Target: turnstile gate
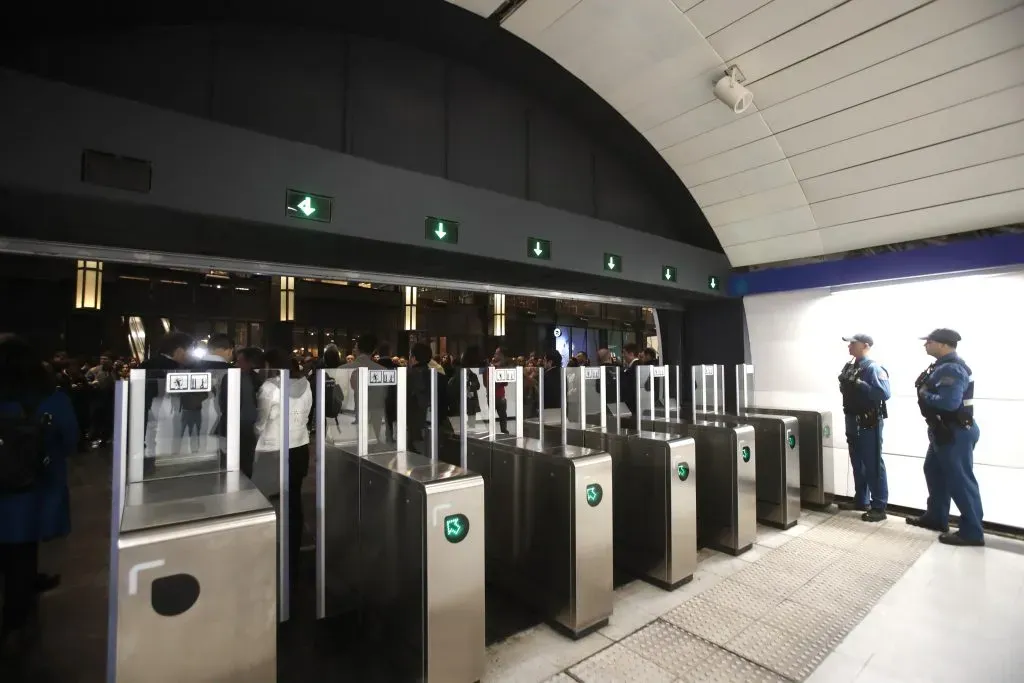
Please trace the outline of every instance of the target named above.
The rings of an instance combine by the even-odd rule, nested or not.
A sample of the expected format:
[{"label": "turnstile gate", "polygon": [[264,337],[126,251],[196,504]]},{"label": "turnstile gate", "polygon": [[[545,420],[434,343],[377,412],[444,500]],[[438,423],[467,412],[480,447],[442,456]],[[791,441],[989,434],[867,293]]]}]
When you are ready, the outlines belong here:
[{"label": "turnstile gate", "polygon": [[757,451],[756,465],[757,515],[758,522],[781,529],[789,529],[797,523],[800,513],[800,445],[796,417],[784,415],[765,415],[746,413],[741,416],[718,414],[698,414],[698,419],[717,420],[728,424],[753,426]]},{"label": "turnstile gate", "polygon": [[796,418],[798,423],[800,462],[800,479],[801,503],[806,506],[819,509],[823,509],[832,505],[834,496],[834,461],[832,436],[833,432],[832,415],[830,411],[793,410],[786,408],[766,408],[758,406],[748,409],[755,413],[781,415],[790,415]]},{"label": "turnstile gate", "polygon": [[[425,681],[429,683],[469,683],[483,679],[485,668],[484,532],[486,525],[483,478],[459,467],[404,449],[423,434],[406,428],[429,412],[436,431],[436,410],[406,397],[406,369],[343,368],[318,372],[317,555],[317,613],[320,618],[341,616],[359,620],[361,636],[371,643],[386,646],[387,662],[383,663],[392,680]],[[356,419],[323,420],[328,376],[338,387],[357,386]],[[398,406],[393,442],[387,441],[386,432],[372,416],[378,403],[370,392],[381,389],[396,391]],[[414,386],[420,400],[438,395],[436,391]],[[430,386],[436,389],[437,376],[431,372]]]}]

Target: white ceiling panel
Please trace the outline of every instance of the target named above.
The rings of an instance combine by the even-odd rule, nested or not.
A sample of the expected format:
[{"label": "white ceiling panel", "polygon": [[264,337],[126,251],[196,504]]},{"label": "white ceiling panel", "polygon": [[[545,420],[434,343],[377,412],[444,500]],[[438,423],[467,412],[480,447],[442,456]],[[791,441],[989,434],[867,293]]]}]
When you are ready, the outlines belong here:
[{"label": "white ceiling panel", "polygon": [[1020,0],[937,0],[912,12],[819,54],[756,82],[756,101],[761,108],[768,108],[788,99],[888,59],[1020,4]]},{"label": "white ceiling panel", "polygon": [[723,246],[729,246],[811,231],[816,227],[815,221],[810,209],[806,205],[784,211],[774,213],[754,219],[732,223],[716,227],[716,231]]},{"label": "white ceiling panel", "polygon": [[794,183],[762,192],[735,199],[704,208],[705,215],[712,226],[719,228],[728,224],[751,220],[768,215],[805,206],[807,202],[803,191],[799,184]]},{"label": "white ceiling panel", "polygon": [[[1024,0],[526,0],[502,25],[550,56],[598,93],[643,135],[680,177],[702,209],[734,265],[766,263],[1024,221],[1024,171]],[[739,117],[713,98],[712,83],[735,61],[743,71],[756,105]],[[457,2],[489,15],[498,0]]]},{"label": "white ceiling panel", "polygon": [[489,16],[502,4],[503,0],[447,0],[451,3],[485,17]]},{"label": "white ceiling panel", "polygon": [[742,55],[738,61],[747,79],[755,81],[785,68],[886,22],[929,1],[925,0],[852,0]]},{"label": "white ceiling panel", "polygon": [[828,11],[847,0],[774,0],[709,37],[708,41],[723,58],[727,62],[748,51]]},{"label": "white ceiling panel", "polygon": [[[931,146],[801,181],[808,202],[814,203],[845,196],[979,164],[1024,154],[1024,120],[1022,121]],[[1019,115],[1024,118],[1024,110]]]},{"label": "white ceiling panel", "polygon": [[775,136],[788,155],[795,155],[952,106],[1024,82],[1024,48],[1019,48],[962,68],[895,93],[876,99],[780,133]]},{"label": "white ceiling panel", "polygon": [[688,11],[687,16],[704,36],[710,36],[772,1],[770,0],[704,0]]},{"label": "white ceiling panel", "polygon": [[797,182],[788,160],[781,160],[708,183],[689,187],[690,192],[700,206],[706,207]]},{"label": "white ceiling panel", "polygon": [[529,41],[555,22],[582,0],[546,0],[542,2],[526,2],[507,18],[502,25],[505,29],[525,40]]},{"label": "white ceiling panel", "polygon": [[1024,105],[1024,85],[999,92],[902,123],[848,139],[830,146],[789,157],[790,162],[797,177],[802,180],[935,144],[954,138],[993,128],[1020,120]]},{"label": "white ceiling panel", "polygon": [[689,165],[673,167],[688,186],[701,184],[736,174],[743,171],[783,159],[785,155],[775,138],[767,138]]},{"label": "white ceiling panel", "polygon": [[747,266],[793,259],[820,256],[825,254],[820,233],[815,230],[807,232],[729,246],[723,245],[724,250],[731,263],[734,267]]},{"label": "white ceiling panel", "polygon": [[935,78],[969,64],[980,61],[1024,44],[1024,5],[1009,12],[994,17],[891,59],[838,80],[772,107],[762,113],[772,130],[778,133],[839,111]]},{"label": "white ceiling panel", "polygon": [[662,151],[664,156],[670,164],[681,165],[692,163],[764,138],[771,138],[771,133],[761,116],[749,116],[736,119],[725,125],[687,140]]},{"label": "white ceiling panel", "polygon": [[987,163],[830,200],[811,205],[818,227],[822,228],[931,207],[1024,188],[1024,155]]},{"label": "white ceiling panel", "polygon": [[995,195],[849,224],[834,226],[817,232],[826,253],[833,253],[893,243],[895,234],[898,240],[924,239],[1019,222],[1024,211],[1024,189],[1012,192]]}]

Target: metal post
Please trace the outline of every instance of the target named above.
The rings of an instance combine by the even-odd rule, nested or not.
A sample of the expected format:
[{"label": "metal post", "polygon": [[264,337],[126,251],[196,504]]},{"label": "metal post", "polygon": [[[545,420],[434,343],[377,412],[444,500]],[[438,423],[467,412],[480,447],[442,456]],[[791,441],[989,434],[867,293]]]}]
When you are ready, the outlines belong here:
[{"label": "metal post", "polygon": [[462,469],[468,470],[468,417],[467,413],[468,385],[468,369],[462,367],[459,371],[461,380],[459,417],[460,421],[460,465]]},{"label": "metal post", "polygon": [[606,370],[602,366],[599,370],[599,394],[600,398],[599,415],[599,421],[602,432],[607,429],[607,402],[606,397],[607,393],[606,382]]},{"label": "metal post", "polygon": [[227,431],[226,438],[227,472],[239,472],[240,444],[239,438],[240,430],[240,369],[232,368],[227,370],[227,387],[228,391],[227,402]]},{"label": "metal post", "polygon": [[544,446],[545,420],[545,395],[544,391],[545,379],[545,369],[538,366],[538,401],[539,407],[538,411],[539,429],[539,446],[542,450]]},{"label": "metal post", "polygon": [[326,578],[325,557],[326,525],[325,512],[326,448],[325,391],[327,370],[321,368],[316,374],[315,436],[316,440],[316,482],[316,522],[317,526],[316,545],[316,615],[318,619],[326,618]]},{"label": "metal post", "polygon": [[369,402],[368,367],[358,367],[357,390],[357,455],[364,456],[368,454],[368,429],[369,415],[368,404]]},{"label": "metal post", "polygon": [[561,404],[560,412],[561,418],[561,440],[563,448],[567,445],[567,397],[567,368],[559,367],[560,375],[561,397],[560,405]]},{"label": "metal post", "polygon": [[581,429],[586,429],[587,425],[586,397],[587,393],[587,378],[586,376],[588,368],[578,367],[579,385],[580,389],[579,392],[580,396],[579,421]]},{"label": "metal post", "polygon": [[[154,378],[147,379],[147,371],[136,369],[130,371],[129,382],[126,392],[128,409],[123,417],[126,421],[130,421],[127,425],[127,448],[128,482],[141,482],[144,477],[144,468],[147,434],[147,426],[150,416],[146,409],[146,397],[147,381],[158,381]],[[154,421],[150,431],[150,436],[155,442],[157,425]],[[163,393],[162,388],[157,391],[158,396]]]},{"label": "metal post", "polygon": [[[648,375],[648,382],[650,386],[650,412],[652,420],[656,419],[656,401],[657,387],[655,373],[655,366],[649,366]],[[639,424],[637,428],[642,428]],[[638,374],[638,380],[639,378],[639,372]]]},{"label": "metal post", "polygon": [[615,428],[616,433],[621,433],[621,427],[621,369],[618,365],[614,367],[615,375]]},{"label": "metal post", "polygon": [[664,418],[666,422],[670,420],[670,388],[669,384],[670,376],[670,366],[663,366],[665,375],[663,379],[662,388],[664,414]]},{"label": "metal post", "polygon": [[675,370],[676,404],[676,421],[682,421],[681,413],[682,407],[682,401],[681,370],[681,365],[676,365]]},{"label": "metal post", "polygon": [[491,441],[496,437],[496,383],[495,370],[497,369],[492,367],[487,369],[488,385],[487,390],[488,394],[488,436]]},{"label": "metal post", "polygon": [[396,449],[399,453],[403,453],[408,449],[407,434],[407,401],[408,397],[407,372],[407,368],[403,367],[399,367],[396,371],[396,400],[397,406],[395,428]]},{"label": "metal post", "polygon": [[714,394],[715,400],[715,408],[714,412],[716,415],[725,412],[725,378],[724,365],[715,365],[714,382],[715,380],[715,390]]},{"label": "metal post", "polygon": [[290,391],[291,375],[290,370],[282,369],[281,374],[280,408],[281,420],[279,451],[279,493],[278,526],[279,536],[278,551],[279,555],[278,592],[279,622],[287,621],[290,613],[290,576],[291,572],[289,547],[290,539],[290,526],[289,522],[290,510],[289,500],[290,490],[289,464],[290,458]]},{"label": "metal post", "polygon": [[429,415],[430,413],[429,429],[430,439],[429,448],[432,467],[436,467],[438,460],[438,450],[439,446],[438,433],[438,412],[441,408],[437,403],[438,392],[437,388],[438,374],[436,369],[430,368],[430,390],[431,394]]},{"label": "metal post", "polygon": [[[118,541],[123,512],[126,483],[129,429],[128,420],[133,413],[129,411],[129,381],[116,381],[114,399],[114,426],[111,475],[112,483],[108,585],[108,627],[106,679],[108,683],[114,683],[116,679],[117,653],[117,628],[119,581],[119,545]],[[148,417],[140,412],[134,414],[136,421],[143,421]],[[144,399],[145,386],[144,380],[140,385],[140,394]],[[132,370],[131,374],[134,381],[136,372],[142,373],[143,380],[145,371]]]},{"label": "metal post", "polygon": [[524,369],[520,366],[516,366],[516,428],[515,437],[522,437],[524,433],[524,395],[525,391],[524,376]]},{"label": "metal post", "polygon": [[693,365],[695,366],[691,366],[691,393],[692,419],[693,423],[697,423],[697,415],[698,411],[697,404],[697,387],[698,377],[703,384],[703,366]]}]

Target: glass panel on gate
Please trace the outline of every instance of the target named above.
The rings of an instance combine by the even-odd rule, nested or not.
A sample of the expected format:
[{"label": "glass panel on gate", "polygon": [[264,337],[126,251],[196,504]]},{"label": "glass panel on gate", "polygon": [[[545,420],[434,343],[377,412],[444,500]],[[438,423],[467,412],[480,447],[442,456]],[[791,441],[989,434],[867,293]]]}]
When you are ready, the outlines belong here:
[{"label": "glass panel on gate", "polygon": [[604,374],[601,367],[584,367],[580,369],[582,375],[581,410],[581,420],[584,424],[599,425],[602,412],[606,410],[605,406],[602,402],[601,387]]},{"label": "glass panel on gate", "polygon": [[250,377],[244,384],[245,391],[240,391],[240,375],[238,370],[231,371],[225,364],[223,369],[205,367],[175,370],[132,370],[129,379],[128,483],[160,478],[225,471],[229,468],[229,434],[233,451],[250,456],[239,461],[239,465],[251,466],[255,440],[245,429],[231,430],[228,414],[231,410],[240,411],[239,417],[248,419],[247,425],[250,429],[254,426],[256,405],[255,390]]},{"label": "glass panel on gate", "polygon": [[[315,429],[322,431],[326,448],[356,449],[358,438],[358,401],[357,370],[352,368],[341,367],[324,370],[322,384],[323,398],[322,423],[314,425]],[[316,391],[322,388],[318,379]],[[315,400],[321,400],[319,396],[314,395]]]},{"label": "glass panel on gate", "polygon": [[[309,381],[304,377],[284,379],[288,397],[287,420],[284,414],[282,385],[283,377],[291,373],[285,370],[268,368],[254,373],[254,378],[257,385],[256,397],[257,419],[255,427],[256,446],[251,480],[270,499],[279,495],[282,487],[281,474],[281,447],[287,437],[287,450],[306,443],[308,456],[309,431],[313,416],[313,392]],[[293,467],[302,465],[294,462]]]},{"label": "glass panel on gate", "polygon": [[566,367],[562,370],[565,376],[565,381],[564,388],[565,394],[566,418],[567,422],[574,425],[582,423],[581,416],[581,407],[585,400],[581,395],[583,384],[583,368],[576,366]]},{"label": "glass panel on gate", "polygon": [[[499,436],[518,436],[516,424],[517,408],[520,393],[522,389],[520,385],[518,368],[503,362],[501,366],[487,368],[483,373],[486,380],[484,384],[487,420],[493,419],[495,424],[494,429],[495,434]],[[491,386],[493,382],[493,397]]]},{"label": "glass panel on gate", "polygon": [[654,385],[652,375],[653,366],[641,365],[637,365],[635,371],[637,406],[636,416],[648,419],[652,417],[652,398],[654,394]]}]

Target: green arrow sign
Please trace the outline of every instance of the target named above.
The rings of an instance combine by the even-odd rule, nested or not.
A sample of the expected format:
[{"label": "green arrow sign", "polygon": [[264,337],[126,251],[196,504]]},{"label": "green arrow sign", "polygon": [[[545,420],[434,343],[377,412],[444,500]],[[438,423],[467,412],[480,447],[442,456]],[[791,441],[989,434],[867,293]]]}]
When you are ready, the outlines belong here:
[{"label": "green arrow sign", "polygon": [[741,452],[743,462],[749,462],[751,458],[751,451],[750,447],[746,445],[742,447]]},{"label": "green arrow sign", "polygon": [[717,276],[708,276],[707,284],[709,289],[715,291],[719,290],[721,286],[721,280]]},{"label": "green arrow sign", "polygon": [[459,222],[451,220],[428,216],[425,220],[425,238],[432,241],[448,243],[454,244],[458,243],[459,231]]},{"label": "green arrow sign", "polygon": [[551,256],[551,245],[549,240],[533,237],[529,237],[527,245],[527,257],[544,260],[550,260]]},{"label": "green arrow sign", "polygon": [[622,259],[619,255],[608,253],[604,253],[603,260],[603,267],[605,271],[622,272]]},{"label": "green arrow sign", "polygon": [[600,504],[600,503],[603,498],[603,490],[600,484],[593,483],[586,486],[585,490],[588,506],[595,507]]},{"label": "green arrow sign", "polygon": [[455,514],[444,517],[444,532],[446,540],[452,543],[459,543],[468,535],[469,527],[469,522],[467,517],[462,514]]},{"label": "green arrow sign", "polygon": [[286,190],[286,215],[295,218],[327,223],[331,222],[333,200],[329,197],[321,196],[294,190]]},{"label": "green arrow sign", "polygon": [[797,439],[794,434],[790,433],[788,436],[787,441],[788,447],[791,449],[795,449],[797,443]]},{"label": "green arrow sign", "polygon": [[687,481],[690,471],[689,464],[684,462],[677,465],[677,474],[678,478],[682,481]]},{"label": "green arrow sign", "polygon": [[664,281],[672,282],[676,282],[676,268],[672,266],[662,266],[661,276]]}]

